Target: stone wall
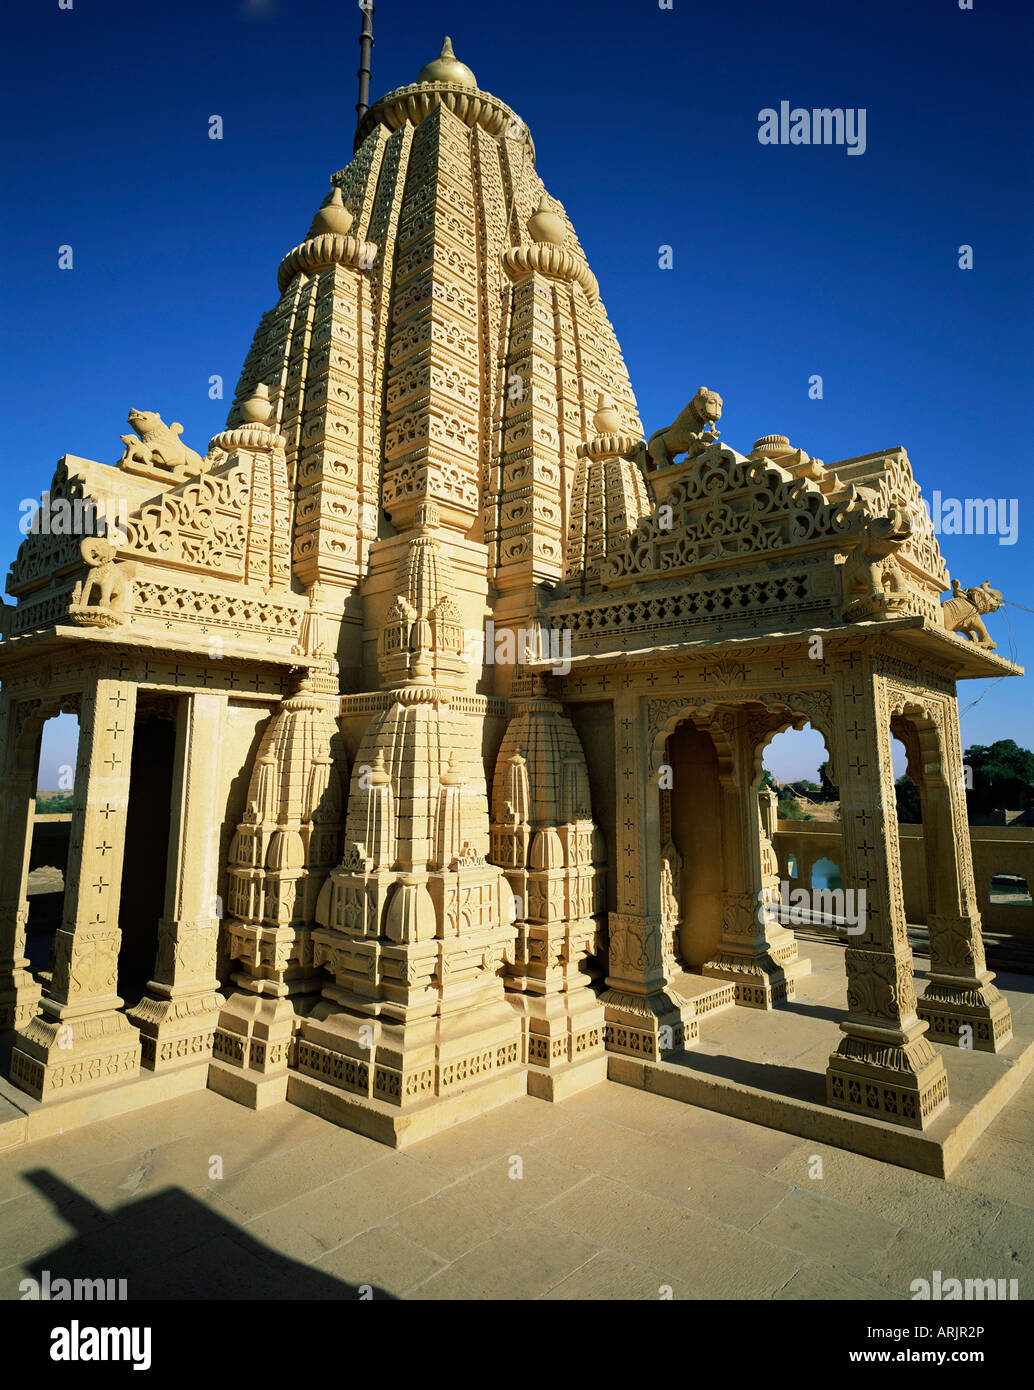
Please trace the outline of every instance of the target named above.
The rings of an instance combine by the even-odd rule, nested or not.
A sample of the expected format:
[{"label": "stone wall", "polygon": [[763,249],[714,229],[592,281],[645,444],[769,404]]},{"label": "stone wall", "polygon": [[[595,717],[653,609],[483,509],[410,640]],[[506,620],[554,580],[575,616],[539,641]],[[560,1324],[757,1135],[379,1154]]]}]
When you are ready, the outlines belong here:
[{"label": "stone wall", "polygon": [[[1034,829],[1023,827],[969,826],[979,909],[986,932],[1019,936],[1034,944],[1034,904],[1022,905],[990,901],[990,879],[997,874],[1015,874],[1025,879],[1029,889],[1034,883]],[[844,861],[840,823],[832,822],[800,822],[780,820],[774,839],[781,877],[788,878],[787,863],[793,855],[799,870],[796,882],[808,887],[811,867],[820,859],[829,859],[841,867]],[[928,911],[928,897],[923,830],[920,824],[898,824],[906,918],[910,924],[925,924]]]}]

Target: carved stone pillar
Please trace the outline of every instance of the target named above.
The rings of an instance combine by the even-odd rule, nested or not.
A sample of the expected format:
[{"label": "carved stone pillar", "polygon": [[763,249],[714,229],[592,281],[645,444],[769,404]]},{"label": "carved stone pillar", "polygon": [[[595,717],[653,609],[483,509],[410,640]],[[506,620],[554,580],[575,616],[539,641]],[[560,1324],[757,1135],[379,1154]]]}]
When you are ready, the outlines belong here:
[{"label": "carved stone pillar", "polygon": [[596,970],[598,920],[605,904],[602,842],[593,821],[585,757],[578,737],[560,702],[539,695],[512,703],[513,715],[498,755],[492,797],[491,860],[503,869],[516,901],[517,939],[506,981],[512,1003],[522,1017],[530,1094],[554,1101],[606,1078],[605,1012],[591,986]]},{"label": "carved stone pillar", "polygon": [[657,770],[652,767],[646,722],[646,702],[634,694],[618,695],[614,702],[615,771],[618,856],[617,910],[608,915],[609,953],[605,993],[605,1043],[608,1050],[655,1061],[696,1041],[699,1033],[694,1008],[672,988],[670,952],[665,952],[660,792]]},{"label": "carved stone pillar", "polygon": [[865,927],[846,949],[849,1014],[840,1027],[845,1036],[827,1066],[827,1097],[832,1106],[915,1128],[924,1128],[948,1102],[947,1077],[939,1054],[926,1037],[927,1025],[918,1018],[903,904],[888,707],[885,688],[870,659],[852,653],[845,660],[834,690],[835,761],[840,776],[845,888],[867,894],[859,920]]},{"label": "carved stone pillar", "polygon": [[126,1016],[140,1029],[143,1065],[155,1072],[211,1057],[215,1025],[222,1002],[215,971],[219,920],[217,897],[220,808],[218,804],[219,759],[225,697],[210,692],[181,696],[177,716],[177,737],[165,911],[159,927],[155,974],[143,998]]},{"label": "carved stone pillar", "polygon": [[28,904],[26,891],[33,824],[38,738],[21,732],[27,702],[18,703],[6,692],[0,695],[0,754],[4,791],[0,801],[0,1035],[24,1027],[37,1012],[41,991],[28,968],[25,945]]},{"label": "carved stone pillar", "polygon": [[79,745],[62,925],[55,940],[55,965],[50,995],[42,1001],[41,1012],[16,1035],[11,1065],[11,1080],[34,1097],[43,1101],[137,1076],[141,1051],[138,1033],[121,1010],[123,1002],[116,993],[120,932],[118,922],[136,696],[134,683],[103,674],[91,677],[82,698]]},{"label": "carved stone pillar", "polygon": [[[1013,1036],[1010,1006],[993,984],[994,975],[987,970],[973,872],[956,701],[952,699],[927,736],[935,738],[935,758],[923,757],[919,777],[923,818],[924,847],[929,869],[930,910],[927,918],[930,946],[930,978],[917,1006],[919,1017],[927,1021],[934,1041],[993,1052],[1001,1051]],[[920,731],[920,748],[927,741]]]},{"label": "carved stone pillar", "polygon": [[798,948],[793,933],[782,926],[771,903],[778,892],[778,879],[772,880],[771,848],[764,834],[758,800],[753,788],[755,752],[764,728],[772,727],[766,718],[761,728],[748,716],[733,714],[721,716],[723,727],[712,730],[719,753],[719,781],[721,790],[724,875],[722,939],[715,955],[701,967],[703,976],[730,981],[735,987],[735,1003],[764,1010],[795,997],[796,979],[810,973],[810,961],[798,959]]}]

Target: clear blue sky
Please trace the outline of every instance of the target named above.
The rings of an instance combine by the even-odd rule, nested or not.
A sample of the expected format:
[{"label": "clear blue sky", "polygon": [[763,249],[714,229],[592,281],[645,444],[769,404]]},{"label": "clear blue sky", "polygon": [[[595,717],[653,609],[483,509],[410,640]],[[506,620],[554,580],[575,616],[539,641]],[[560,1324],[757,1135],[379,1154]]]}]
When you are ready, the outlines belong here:
[{"label": "clear blue sky", "polygon": [[[570,212],[621,340],[647,431],[667,422],[701,383],[724,396],[723,438],[745,452],[759,435],[777,431],[826,461],[904,443],[926,495],[1017,498],[1020,539],[1011,547],[985,536],[942,537],[950,570],[966,585],[990,578],[1010,599],[1034,608],[1029,555],[1032,328],[1031,5],[979,0],[966,12],[953,0],[674,1],[670,11],[649,0],[522,7],[381,0],[375,15],[374,95],[413,80],[447,31],[483,87],[507,101],[532,127],[541,176]],[[0,561],[6,568],[18,545],[19,502],[43,489],[63,451],[114,463],[129,406],[158,409],[198,449],[224,424],[226,402],[208,399],[209,376],[220,373],[231,392],[260,313],[275,301],[278,259],[303,237],[330,173],[350,159],[360,9],[339,0],[153,4],[42,0],[5,14],[4,122],[3,453],[0,465]],[[758,112],[784,100],[794,106],[866,109],[866,148],[759,145]],[[964,742],[1034,741],[1029,683],[1004,680],[962,716]],[[1006,607],[1020,662],[1031,659],[1034,616]],[[1001,650],[1010,655],[1010,630],[1001,614],[988,621]],[[962,687],[963,709],[989,688],[983,681]],[[73,247],[74,270],[58,270],[58,246]],[[973,246],[974,269],[958,269],[959,245]],[[808,399],[811,374],[823,375],[824,399]],[[659,246],[673,247],[674,269],[658,269]],[[224,139],[208,139],[210,115],[223,117]]]}]

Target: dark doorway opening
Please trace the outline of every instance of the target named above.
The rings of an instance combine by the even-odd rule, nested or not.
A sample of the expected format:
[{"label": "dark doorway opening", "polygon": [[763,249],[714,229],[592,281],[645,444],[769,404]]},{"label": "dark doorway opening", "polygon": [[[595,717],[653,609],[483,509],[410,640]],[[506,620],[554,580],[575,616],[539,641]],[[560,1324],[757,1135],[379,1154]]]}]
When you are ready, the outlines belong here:
[{"label": "dark doorway opening", "polygon": [[26,893],[29,910],[26,931],[26,954],[31,969],[47,990],[52,975],[55,938],[61,924],[71,833],[71,820],[79,732],[77,715],[69,711],[47,718],[42,727],[36,758],[36,791]]},{"label": "dark doorway opening", "polygon": [[171,708],[168,712],[155,710],[139,713],[134,732],[119,921],[122,937],[118,969],[118,993],[129,1007],[138,1003],[155,969],[159,921],[164,914],[176,733]]}]

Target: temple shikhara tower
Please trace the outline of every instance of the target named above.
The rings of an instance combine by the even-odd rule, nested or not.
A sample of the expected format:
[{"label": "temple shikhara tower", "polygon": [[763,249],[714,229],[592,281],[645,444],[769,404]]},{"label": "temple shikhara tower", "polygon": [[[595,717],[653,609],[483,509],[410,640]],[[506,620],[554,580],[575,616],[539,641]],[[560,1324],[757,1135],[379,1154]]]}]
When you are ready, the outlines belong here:
[{"label": "temple shikhara tower", "polygon": [[[440,58],[361,114],[352,162],[315,186],[243,365],[226,425],[204,452],[189,447],[160,391],[132,411],[117,463],[62,457],[47,502],[86,523],[28,533],[9,574],[0,657],[0,1024],[10,1045],[9,1079],[37,1108],[81,1123],[137,1088],[153,1100],[205,1085],[251,1108],[286,1100],[391,1145],[413,1141],[524,1093],[551,1103],[607,1079],[678,1095],[679,1064],[719,1013],[760,1024],[794,999],[811,964],[780,911],[770,798],[760,791],[764,749],[777,732],[810,724],[824,736],[841,798],[844,886],[865,894],[865,914],[843,950],[848,1008],[829,1028],[823,1121],[867,1119],[922,1132],[952,1104],[944,1059],[959,1043],[1000,1054],[1013,1036],[1009,1007],[986,968],[967,827],[956,681],[1018,672],[995,652],[980,617],[1002,602],[990,585],[953,589],[905,451],[899,446],[824,465],[778,433],[732,447],[718,428],[726,403],[701,386],[674,422],[643,421],[599,287],[564,208],[539,176],[531,133],[511,107],[479,86],[446,39]],[[42,725],[57,712],[75,712],[80,730],[63,913],[47,969],[26,961],[27,878]],[[930,881],[929,972],[917,994],[906,930],[891,754],[892,733],[904,741],[921,792]],[[113,444],[129,402],[112,401]]]}]

